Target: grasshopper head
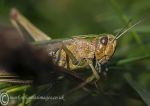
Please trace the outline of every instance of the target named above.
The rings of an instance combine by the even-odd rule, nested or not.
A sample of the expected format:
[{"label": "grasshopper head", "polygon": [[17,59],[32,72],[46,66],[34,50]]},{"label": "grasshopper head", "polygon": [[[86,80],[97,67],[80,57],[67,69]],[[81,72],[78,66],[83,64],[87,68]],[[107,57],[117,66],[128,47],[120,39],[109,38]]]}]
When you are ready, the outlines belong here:
[{"label": "grasshopper head", "polygon": [[142,21],[143,20],[139,20],[139,21],[128,28],[128,26],[130,22],[129,20],[129,23],[123,28],[122,29],[116,36],[115,36],[108,34],[105,35],[101,37],[96,38],[95,47],[95,51],[96,63],[100,64],[104,64],[105,63],[110,59],[114,52],[116,47],[116,43],[119,38],[121,37],[127,32]]},{"label": "grasshopper head", "polygon": [[105,63],[110,59],[114,52],[116,47],[116,41],[115,36],[108,34],[107,35],[99,37],[96,39],[95,52],[96,61],[101,64],[104,64]]}]

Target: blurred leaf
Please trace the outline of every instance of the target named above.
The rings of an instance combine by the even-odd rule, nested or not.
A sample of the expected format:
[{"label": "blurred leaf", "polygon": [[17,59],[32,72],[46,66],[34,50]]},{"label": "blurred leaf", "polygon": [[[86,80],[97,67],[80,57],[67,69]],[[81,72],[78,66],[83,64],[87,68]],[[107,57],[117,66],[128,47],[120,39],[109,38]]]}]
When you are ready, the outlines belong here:
[{"label": "blurred leaf", "polygon": [[6,93],[13,94],[11,93],[15,94],[16,92],[23,91],[31,86],[24,85],[26,86],[21,86],[15,87],[6,91],[8,92]]},{"label": "blurred leaf", "polygon": [[150,32],[149,28],[150,30],[150,25],[142,25],[144,26],[139,26],[133,29],[133,31],[145,33],[149,33]]},{"label": "blurred leaf", "polygon": [[136,91],[147,105],[148,106],[150,106],[150,92],[140,87],[132,80],[130,75],[129,74],[125,74],[125,76],[124,76],[126,80],[133,89],[136,90]]},{"label": "blurred leaf", "polygon": [[134,57],[122,60],[118,61],[117,64],[118,65],[120,65],[132,63],[139,61],[141,61],[145,59],[150,59],[150,55],[146,55],[144,56]]}]

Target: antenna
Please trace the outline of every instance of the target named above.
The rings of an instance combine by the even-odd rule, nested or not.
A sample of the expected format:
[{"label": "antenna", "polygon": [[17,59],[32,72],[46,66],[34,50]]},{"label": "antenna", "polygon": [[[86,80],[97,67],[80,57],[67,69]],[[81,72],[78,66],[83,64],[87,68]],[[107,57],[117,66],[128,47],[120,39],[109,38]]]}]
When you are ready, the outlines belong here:
[{"label": "antenna", "polygon": [[[130,22],[132,21],[130,20],[126,26],[124,28],[122,28],[122,30],[115,37],[112,41],[116,40],[116,39],[119,39],[121,36],[134,27],[143,21],[143,19],[138,21],[138,22],[137,22],[128,28],[127,28]],[[127,28],[127,29],[126,29]],[[122,33],[121,33],[122,32]]]},{"label": "antenna", "polygon": [[117,33],[115,37],[119,36],[121,33],[122,32],[126,29],[127,29],[132,20],[131,18],[126,25]]}]

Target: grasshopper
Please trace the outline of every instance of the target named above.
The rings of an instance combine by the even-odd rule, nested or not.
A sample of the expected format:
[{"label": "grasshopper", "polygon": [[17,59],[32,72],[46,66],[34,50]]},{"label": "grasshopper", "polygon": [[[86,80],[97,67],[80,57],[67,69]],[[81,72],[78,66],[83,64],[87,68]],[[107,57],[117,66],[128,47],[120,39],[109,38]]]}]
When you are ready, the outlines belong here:
[{"label": "grasshopper", "polygon": [[[98,80],[100,79],[100,75],[99,74],[101,71],[101,65],[102,65],[108,62],[108,60],[110,60],[114,53],[116,48],[117,42],[117,40],[129,30],[141,22],[141,21],[138,22],[128,28],[127,29],[128,25],[125,27],[115,36],[111,34],[90,35],[85,35],[75,36],[70,39],[64,40],[53,44],[47,44],[46,47],[47,50],[49,55],[53,57],[53,61],[60,66],[61,66],[68,69],[69,70],[73,70],[77,68],[86,67],[90,67],[92,71],[92,76],[88,77],[86,81],[82,84],[80,85],[84,86],[85,84],[90,82],[94,80],[94,79]],[[12,23],[17,29],[21,35],[23,35],[19,27],[19,25],[23,26],[25,29],[31,36],[36,42],[51,41],[51,38],[43,32],[41,31],[36,27],[20,13],[15,9],[14,8],[11,12],[11,21]],[[96,62],[95,67],[93,61],[95,60]]]}]

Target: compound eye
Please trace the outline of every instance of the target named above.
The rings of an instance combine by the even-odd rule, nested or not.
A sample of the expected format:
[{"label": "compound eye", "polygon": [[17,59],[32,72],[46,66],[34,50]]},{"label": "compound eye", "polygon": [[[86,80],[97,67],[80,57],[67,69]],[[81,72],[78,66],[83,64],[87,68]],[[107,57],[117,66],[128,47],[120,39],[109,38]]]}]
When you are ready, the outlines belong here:
[{"label": "compound eye", "polygon": [[108,41],[108,37],[103,37],[100,39],[100,43],[104,45],[107,45]]}]

